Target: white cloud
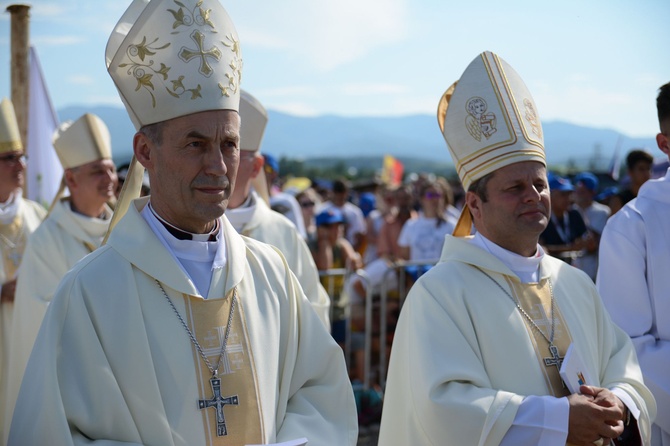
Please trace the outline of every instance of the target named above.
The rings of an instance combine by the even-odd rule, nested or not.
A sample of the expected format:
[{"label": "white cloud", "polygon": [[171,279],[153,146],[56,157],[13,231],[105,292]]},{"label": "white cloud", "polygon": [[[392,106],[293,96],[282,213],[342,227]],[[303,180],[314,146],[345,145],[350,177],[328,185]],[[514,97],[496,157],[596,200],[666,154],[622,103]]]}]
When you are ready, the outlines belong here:
[{"label": "white cloud", "polygon": [[284,97],[307,96],[312,96],[317,93],[317,88],[310,86],[286,86],[286,87],[263,89],[256,90],[254,94],[260,97]]},{"label": "white cloud", "polygon": [[69,83],[81,86],[95,85],[95,80],[90,76],[86,75],[75,75],[71,76],[67,79]]},{"label": "white cloud", "polygon": [[43,2],[35,4],[30,10],[31,17],[38,18],[45,18],[49,19],[54,18],[59,18],[68,13],[68,9],[72,9],[66,7],[60,2]]},{"label": "white cloud", "polygon": [[352,83],[343,85],[341,88],[342,93],[351,96],[361,96],[394,94],[400,94],[407,93],[408,89],[407,86],[398,84],[382,83]]},{"label": "white cloud", "polygon": [[297,116],[309,117],[321,114],[310,105],[306,103],[296,102],[289,102],[271,103],[268,104],[268,108],[286,113]]},{"label": "white cloud", "polygon": [[31,38],[31,44],[38,47],[74,45],[87,41],[83,36],[68,35],[56,36],[42,35]]},{"label": "white cloud", "polygon": [[298,56],[319,71],[328,72],[342,65],[359,59],[377,48],[405,39],[408,34],[408,20],[410,9],[408,0],[340,0],[336,2],[305,0],[290,0],[274,3],[249,0],[244,6],[235,4],[233,17],[238,18],[252,16],[253,20],[248,19],[239,25],[240,36],[246,39],[244,43],[255,44],[267,48],[283,48],[293,55]]}]

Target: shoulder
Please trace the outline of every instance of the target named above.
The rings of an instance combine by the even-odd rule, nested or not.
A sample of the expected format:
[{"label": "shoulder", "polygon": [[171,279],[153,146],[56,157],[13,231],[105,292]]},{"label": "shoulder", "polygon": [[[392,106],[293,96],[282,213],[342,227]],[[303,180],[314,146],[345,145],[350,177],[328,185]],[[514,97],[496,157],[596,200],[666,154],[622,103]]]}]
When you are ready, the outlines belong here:
[{"label": "shoulder", "polygon": [[26,212],[30,212],[37,216],[41,219],[46,216],[46,209],[40,204],[32,200],[24,199],[23,201]]}]

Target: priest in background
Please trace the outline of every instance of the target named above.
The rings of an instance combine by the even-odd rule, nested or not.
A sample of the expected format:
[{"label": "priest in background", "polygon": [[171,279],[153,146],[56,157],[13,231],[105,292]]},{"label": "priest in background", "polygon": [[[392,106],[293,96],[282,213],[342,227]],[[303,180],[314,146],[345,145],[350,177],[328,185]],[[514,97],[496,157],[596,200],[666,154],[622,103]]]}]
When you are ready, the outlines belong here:
[{"label": "priest in background", "polygon": [[[106,49],[106,65],[137,131],[133,139],[134,157],[118,203],[107,243],[67,273],[50,305],[27,366],[10,431],[9,445],[249,445],[294,441],[311,446],[354,445],[357,440],[356,408],[343,354],[317,317],[281,252],[270,245],[239,235],[224,215],[234,189],[240,154],[240,82],[242,66],[240,42],[231,19],[217,0],[134,0],[113,30]],[[148,171],[152,195],[127,202],[127,198],[139,196],[143,167]]]},{"label": "priest in background", "polygon": [[[619,445],[648,445],[656,407],[654,398],[644,384],[632,342],[610,319],[590,278],[585,273],[544,253],[537,240],[550,219],[550,202],[542,128],[535,104],[522,79],[506,62],[491,52],[484,52],[469,65],[458,82],[448,89],[438,106],[438,121],[466,192],[465,205],[454,234],[446,237],[440,261],[414,284],[402,308],[393,343],[380,432],[380,445],[442,445],[446,446],[493,445],[609,445],[613,439]],[[566,363],[583,373],[565,376],[576,390],[573,394],[564,385],[559,369],[570,346],[573,353]],[[477,234],[470,235],[473,222]]]},{"label": "priest in background", "polygon": [[264,158],[259,151],[268,119],[267,111],[260,102],[246,91],[242,90],[240,100],[241,136],[240,143],[240,159],[235,186],[226,213],[228,219],[238,233],[277,247],[285,257],[291,270],[296,276],[313,308],[327,329],[330,330],[330,297],[319,281],[319,274],[308,246],[294,224],[282,214],[273,210],[257,191],[259,189],[263,192],[266,187],[263,171]]},{"label": "priest in background", "polygon": [[39,204],[23,198],[23,188],[25,181],[25,171],[26,167],[24,150],[13,105],[10,100],[5,98],[0,103],[0,439],[5,438],[9,426],[4,427],[4,402],[6,398],[8,363],[17,276],[24,252],[28,236],[37,228],[45,216],[47,211]]},{"label": "priest in background", "polygon": [[14,406],[27,362],[44,316],[62,278],[78,261],[99,247],[111,221],[112,210],[107,203],[114,199],[117,179],[116,170],[112,159],[110,134],[104,122],[94,114],[85,114],[74,122],[70,121],[63,123],[55,133],[53,144],[64,170],[62,183],[69,191],[69,196],[63,197],[64,187],[59,191],[53,201],[49,215],[28,240],[17,285],[14,320],[12,327],[6,400],[1,403],[5,406],[6,425],[10,426]]}]

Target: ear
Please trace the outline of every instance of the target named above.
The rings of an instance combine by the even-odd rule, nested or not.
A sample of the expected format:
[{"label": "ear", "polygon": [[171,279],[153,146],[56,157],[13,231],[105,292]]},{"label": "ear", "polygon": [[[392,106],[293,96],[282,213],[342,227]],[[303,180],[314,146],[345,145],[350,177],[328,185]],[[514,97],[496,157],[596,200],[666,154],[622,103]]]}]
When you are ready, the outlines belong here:
[{"label": "ear", "polygon": [[658,133],[656,136],[656,141],[659,148],[665,154],[670,156],[670,141],[668,137],[662,133]]},{"label": "ear", "polygon": [[153,151],[157,149],[155,145],[145,134],[138,132],[134,135],[133,142],[133,148],[134,154],[138,162],[147,169],[153,166],[153,157],[152,159]]},{"label": "ear", "polygon": [[480,197],[475,193],[471,191],[467,191],[465,197],[465,202],[469,209],[472,214],[473,220],[474,221],[481,219],[482,215],[482,205],[483,203]]},{"label": "ear", "polygon": [[258,174],[262,171],[264,164],[264,158],[257,153],[254,158],[252,171],[251,174],[251,178],[256,178]]},{"label": "ear", "polygon": [[70,191],[77,188],[77,184],[75,176],[72,170],[70,169],[66,169],[65,168],[63,177],[65,184]]}]

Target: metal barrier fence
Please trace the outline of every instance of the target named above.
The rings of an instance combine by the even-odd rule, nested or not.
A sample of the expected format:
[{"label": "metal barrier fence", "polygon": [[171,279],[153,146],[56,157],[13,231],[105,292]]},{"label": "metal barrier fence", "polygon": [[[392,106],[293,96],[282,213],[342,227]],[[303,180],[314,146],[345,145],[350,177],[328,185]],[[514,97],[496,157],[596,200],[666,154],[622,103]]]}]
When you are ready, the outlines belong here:
[{"label": "metal barrier fence", "polygon": [[[396,299],[399,311],[413,281],[430,267],[436,264],[437,260],[429,261],[401,261],[388,265],[388,269],[384,274],[379,286],[372,286],[369,276],[364,269],[353,271],[343,268],[320,271],[321,278],[326,278],[324,286],[331,299],[331,324],[333,319],[335,300],[340,297],[341,293],[351,293],[349,288],[353,278],[360,280],[365,287],[364,305],[365,309],[364,318],[365,322],[364,341],[363,389],[370,389],[372,379],[376,377],[380,386],[385,389],[387,370],[387,350],[389,346],[387,341],[389,300]],[[352,363],[352,301],[350,296],[344,309],[345,325],[345,333],[344,352],[348,368]],[[378,354],[375,370],[373,370],[373,357],[374,331],[374,313],[377,308],[379,313],[378,318],[379,325]],[[410,278],[406,270],[414,267],[418,270],[415,277]],[[341,279],[339,291],[336,279]],[[393,280],[394,274],[397,280]]]}]

